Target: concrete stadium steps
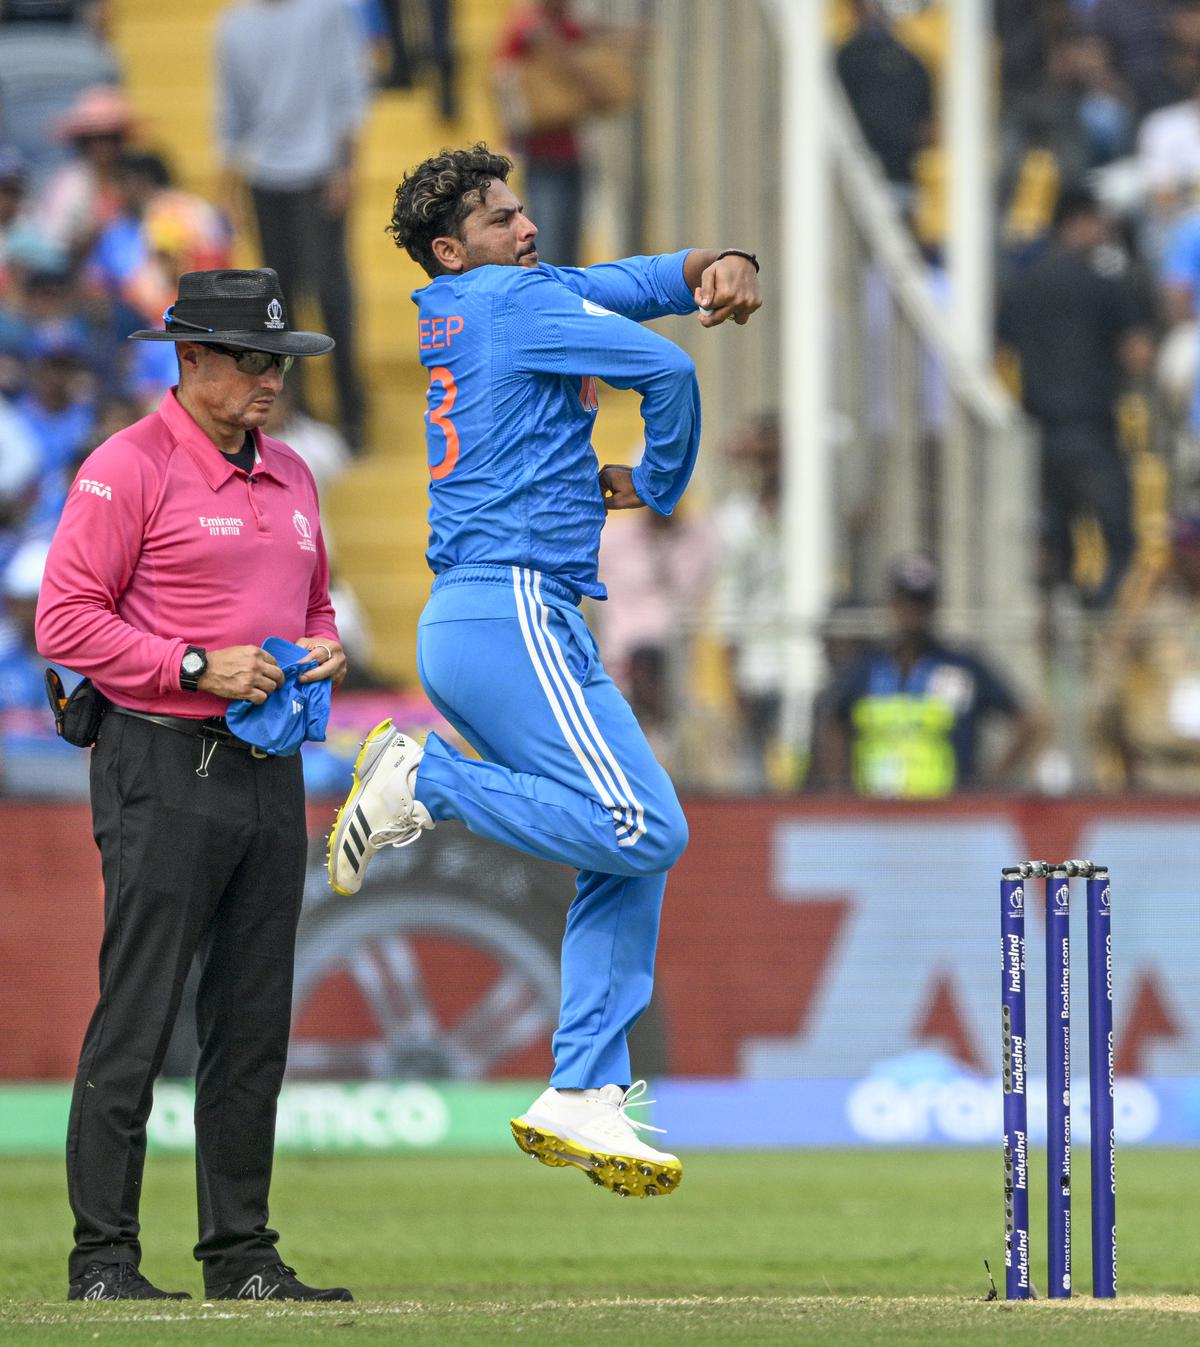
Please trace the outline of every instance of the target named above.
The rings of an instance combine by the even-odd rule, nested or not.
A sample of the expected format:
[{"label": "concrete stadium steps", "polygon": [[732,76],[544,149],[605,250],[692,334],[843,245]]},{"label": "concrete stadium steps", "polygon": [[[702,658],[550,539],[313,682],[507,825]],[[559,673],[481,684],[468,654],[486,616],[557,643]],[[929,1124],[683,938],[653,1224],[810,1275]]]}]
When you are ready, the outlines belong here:
[{"label": "concrete stadium steps", "polygon": [[[428,595],[431,579],[423,557],[428,537],[426,518],[428,504],[424,472],[417,478],[408,459],[397,455],[379,455],[359,465],[327,490],[322,509],[336,546],[335,565],[338,573],[350,581],[369,616],[376,645],[376,663],[380,673],[414,683],[414,634],[420,612]],[[424,442],[418,445],[423,460]]]}]

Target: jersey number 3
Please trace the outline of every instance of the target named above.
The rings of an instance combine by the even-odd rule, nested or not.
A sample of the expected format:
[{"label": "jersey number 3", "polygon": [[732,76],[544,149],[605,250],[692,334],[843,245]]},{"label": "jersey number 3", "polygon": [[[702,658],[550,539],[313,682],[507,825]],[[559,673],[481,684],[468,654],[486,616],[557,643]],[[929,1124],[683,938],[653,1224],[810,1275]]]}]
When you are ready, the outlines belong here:
[{"label": "jersey number 3", "polygon": [[443,432],[445,439],[445,452],[440,462],[430,465],[430,476],[434,481],[444,479],[455,467],[459,454],[459,438],[457,430],[449,416],[454,405],[458,390],[453,374],[446,367],[435,367],[430,370],[430,384],[440,383],[444,390],[444,396],[439,406],[427,412],[429,422],[438,426]]}]

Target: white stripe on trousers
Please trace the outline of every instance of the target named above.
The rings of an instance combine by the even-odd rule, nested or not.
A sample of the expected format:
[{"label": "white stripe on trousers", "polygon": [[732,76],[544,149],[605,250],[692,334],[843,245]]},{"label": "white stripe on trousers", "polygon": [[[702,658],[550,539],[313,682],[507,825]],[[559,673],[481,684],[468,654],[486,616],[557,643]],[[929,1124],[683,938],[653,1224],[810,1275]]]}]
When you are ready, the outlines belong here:
[{"label": "white stripe on trousers", "polygon": [[644,812],[615,756],[598,728],[584,697],[582,688],[570,675],[561,646],[549,627],[549,612],[540,595],[540,573],[533,572],[534,597],[539,613],[540,628],[544,631],[563,673],[564,679],[573,696],[582,717],[591,733],[593,745],[598,748],[603,759],[607,761],[620,792],[632,806],[636,817],[634,821],[635,836],[627,844],[632,844],[645,833]]},{"label": "white stripe on trousers", "polygon": [[623,795],[615,777],[601,757],[597,754],[595,744],[589,741],[586,731],[567,692],[567,687],[577,687],[564,661],[560,660],[563,671],[561,675],[551,658],[552,644],[557,649],[557,643],[545,624],[548,616],[539,594],[535,597],[533,586],[533,576],[540,580],[539,573],[525,569],[522,573],[522,584],[533,636],[541,656],[542,662],[558,694],[560,703],[572,725],[577,742],[589,757],[616,805],[622,806],[624,815],[622,823],[618,814],[618,836],[631,832],[634,826],[633,812],[627,795]]},{"label": "white stripe on trousers", "polygon": [[[518,617],[522,633],[533,668],[564,739],[576,758],[604,807],[612,814],[618,837],[618,846],[632,845],[645,833],[644,826],[632,833],[634,809],[641,819],[641,808],[636,801],[631,802],[618,788],[605,763],[589,743],[557,672],[542,648],[547,639],[555,641],[536,619],[533,594],[528,584],[529,573],[514,566],[512,570]],[[568,673],[567,681],[576,691],[577,697],[581,694]]]}]

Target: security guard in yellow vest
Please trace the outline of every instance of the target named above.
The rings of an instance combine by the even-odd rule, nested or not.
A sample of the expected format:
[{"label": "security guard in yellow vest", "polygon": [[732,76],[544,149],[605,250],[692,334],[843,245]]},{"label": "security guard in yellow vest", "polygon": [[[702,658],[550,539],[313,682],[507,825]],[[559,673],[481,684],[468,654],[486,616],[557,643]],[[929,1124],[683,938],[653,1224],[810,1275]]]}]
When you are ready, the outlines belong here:
[{"label": "security guard in yellow vest", "polygon": [[[894,631],[888,643],[868,651],[846,673],[832,691],[833,730],[825,742],[834,761],[825,765],[826,779],[849,786],[865,797],[917,800],[943,798],[961,789],[1001,784],[1027,756],[1036,736],[1037,721],[1000,677],[979,656],[944,645],[932,634],[939,581],[935,564],[918,555],[898,563],[891,571],[889,605]],[[982,720],[994,712],[1012,721],[1011,732],[998,762],[989,772],[980,773],[977,744]]]}]

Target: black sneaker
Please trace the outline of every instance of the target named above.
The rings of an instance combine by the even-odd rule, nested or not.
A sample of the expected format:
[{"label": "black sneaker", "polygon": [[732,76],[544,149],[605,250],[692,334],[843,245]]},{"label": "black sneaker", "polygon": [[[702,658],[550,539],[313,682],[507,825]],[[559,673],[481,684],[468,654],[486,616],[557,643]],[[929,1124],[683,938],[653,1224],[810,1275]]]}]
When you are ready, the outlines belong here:
[{"label": "black sneaker", "polygon": [[327,1288],[314,1288],[301,1283],[296,1277],[294,1269],[280,1263],[266,1266],[248,1276],[243,1276],[222,1285],[213,1286],[206,1291],[206,1298],[212,1300],[224,1299],[273,1300],[353,1301],[353,1297],[349,1290],[341,1287]]},{"label": "black sneaker", "polygon": [[97,1263],[88,1264],[83,1274],[69,1282],[68,1299],[102,1301],[125,1299],[152,1300],[183,1300],[192,1298],[186,1291],[168,1292],[156,1287],[143,1276],[135,1265],[126,1262],[111,1264]]}]

